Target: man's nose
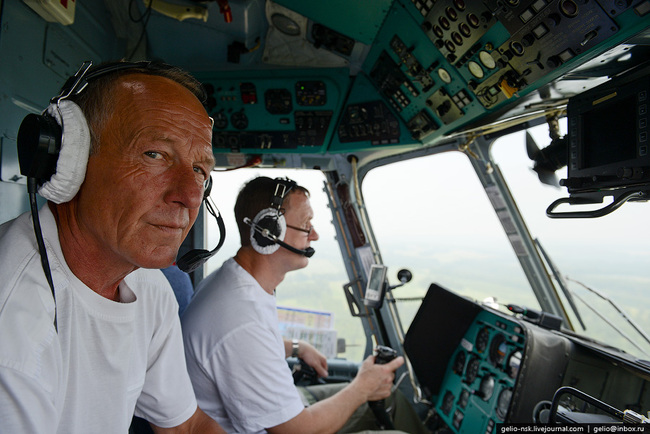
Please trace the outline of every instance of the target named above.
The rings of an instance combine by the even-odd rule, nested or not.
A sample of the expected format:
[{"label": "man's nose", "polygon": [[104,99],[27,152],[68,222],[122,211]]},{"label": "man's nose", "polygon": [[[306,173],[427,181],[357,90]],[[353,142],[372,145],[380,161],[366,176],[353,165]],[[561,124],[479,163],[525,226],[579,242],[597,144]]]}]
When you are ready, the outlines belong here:
[{"label": "man's nose", "polygon": [[311,241],[315,241],[319,239],[319,235],[315,228],[313,226],[312,229],[309,235],[308,239]]},{"label": "man's nose", "polygon": [[171,184],[169,188],[169,192],[168,199],[173,202],[180,203],[184,208],[195,209],[200,207],[203,199],[204,189],[204,183],[201,178],[193,168],[179,167],[174,170],[174,175],[171,179]]}]

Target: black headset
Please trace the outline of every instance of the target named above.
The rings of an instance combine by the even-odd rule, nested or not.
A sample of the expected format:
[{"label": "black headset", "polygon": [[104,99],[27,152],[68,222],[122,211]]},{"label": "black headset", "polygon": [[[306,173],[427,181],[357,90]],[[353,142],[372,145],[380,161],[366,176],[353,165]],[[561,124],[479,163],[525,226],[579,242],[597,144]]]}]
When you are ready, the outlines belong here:
[{"label": "black headset", "polygon": [[[17,149],[21,174],[27,177],[27,186],[30,197],[31,212],[42,265],[56,304],[55,292],[48,260],[40,225],[36,195],[38,187],[51,180],[56,171],[61,149],[75,137],[66,139],[60,103],[84,91],[90,81],[115,72],[132,69],[145,69],[153,72],[175,68],[167,64],[147,61],[135,62],[116,62],[104,64],[92,69],[92,61],[86,61],[73,76],[66,80],[58,95],[51,99],[49,110],[56,110],[60,116],[60,122],[47,110],[40,115],[28,114],[21,123],[17,138]],[[216,218],[220,231],[220,240],[217,247],[209,252],[199,249],[190,251],[179,260],[179,268],[189,273],[201,265],[221,248],[225,239],[225,226],[221,217],[209,198],[213,180],[209,177],[206,183],[203,199],[209,212]],[[90,136],[83,138],[82,146],[90,148]],[[74,119],[87,127],[86,121],[82,113],[78,113],[81,119]],[[69,193],[74,195],[82,181],[82,177],[75,190]],[[57,328],[56,306],[54,324]],[[181,262],[186,266],[182,269]]]},{"label": "black headset", "polygon": [[284,242],[287,227],[282,206],[284,200],[296,185],[296,182],[289,179],[276,178],[277,184],[271,202],[271,206],[260,211],[253,220],[247,217],[243,218],[245,223],[251,226],[250,237],[251,244],[254,250],[259,253],[265,255],[271,254],[282,247],[294,253],[310,258],[315,252],[314,248],[299,249]]},{"label": "black headset", "polygon": [[226,230],[224,222],[218,210],[212,201],[210,194],[212,187],[212,178],[209,176],[204,193],[203,200],[208,211],[216,220],[220,231],[220,238],[216,247],[210,251],[203,249],[193,249],[185,254],[177,260],[177,264],[178,268],[187,273],[190,273],[205,263],[206,261],[217,253],[223,245],[225,240]]}]

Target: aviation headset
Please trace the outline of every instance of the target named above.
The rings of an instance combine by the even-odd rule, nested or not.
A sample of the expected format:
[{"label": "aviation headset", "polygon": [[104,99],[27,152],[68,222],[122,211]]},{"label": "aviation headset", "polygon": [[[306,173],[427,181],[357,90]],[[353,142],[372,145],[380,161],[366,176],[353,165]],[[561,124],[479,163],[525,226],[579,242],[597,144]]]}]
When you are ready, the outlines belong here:
[{"label": "aviation headset", "polygon": [[242,220],[251,227],[250,232],[250,241],[253,248],[256,252],[265,255],[270,255],[282,247],[294,253],[310,258],[315,252],[314,248],[299,249],[284,242],[287,227],[282,206],[284,200],[296,185],[296,182],[289,179],[275,178],[277,182],[271,202],[270,207],[260,210],[253,220],[247,217]]},{"label": "aviation headset", "polygon": [[[27,177],[27,184],[34,228],[44,271],[54,297],[55,293],[45,247],[41,231],[35,194],[37,192],[46,199],[58,204],[70,201],[77,193],[85,177],[91,142],[90,131],[85,117],[80,107],[68,98],[82,92],[90,82],[100,77],[123,70],[136,69],[147,70],[153,72],[175,68],[165,64],[146,61],[138,62],[120,62],[108,63],[91,70],[92,62],[86,60],[75,74],[65,82],[59,94],[51,99],[48,108],[40,115],[28,114],[21,123],[17,138],[17,149],[21,174]],[[203,200],[208,210],[217,220],[221,236],[217,247],[210,252],[198,249],[190,251],[178,261],[178,265],[183,271],[190,272],[197,268],[220,249],[225,239],[225,227],[222,219],[210,202],[209,195],[213,184],[210,176],[206,182]],[[56,328],[56,312],[54,323]]]}]

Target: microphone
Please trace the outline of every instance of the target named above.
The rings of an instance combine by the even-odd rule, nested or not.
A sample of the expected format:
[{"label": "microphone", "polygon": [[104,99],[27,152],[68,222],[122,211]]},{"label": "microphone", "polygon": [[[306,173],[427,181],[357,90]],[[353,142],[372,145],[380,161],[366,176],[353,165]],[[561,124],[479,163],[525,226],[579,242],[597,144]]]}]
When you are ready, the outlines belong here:
[{"label": "microphone", "polygon": [[282,241],[276,239],[275,242],[281,246],[282,247],[294,253],[305,256],[305,257],[310,258],[314,255],[315,251],[313,248],[309,247],[305,249],[299,249],[292,246]]},{"label": "microphone", "polygon": [[255,223],[249,218],[245,217],[243,222],[254,228],[254,230],[260,234],[265,238],[294,253],[310,258],[314,255],[315,251],[313,248],[309,247],[305,249],[299,249],[288,244],[281,240],[268,229],[262,227]]},{"label": "microphone", "polygon": [[216,218],[220,233],[220,238],[216,247],[210,251],[203,249],[195,249],[188,252],[179,259],[177,261],[178,268],[184,272],[189,273],[201,266],[210,258],[216,254],[224,244],[226,232],[225,225],[220,213],[218,215],[215,211],[211,203],[211,198],[208,195],[204,200],[207,210]]}]

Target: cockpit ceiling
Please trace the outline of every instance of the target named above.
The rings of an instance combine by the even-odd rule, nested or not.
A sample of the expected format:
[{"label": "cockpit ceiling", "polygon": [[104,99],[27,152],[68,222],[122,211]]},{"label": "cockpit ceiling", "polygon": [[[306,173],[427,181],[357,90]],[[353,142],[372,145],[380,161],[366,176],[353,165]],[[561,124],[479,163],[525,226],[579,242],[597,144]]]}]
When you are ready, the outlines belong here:
[{"label": "cockpit ceiling", "polygon": [[[215,154],[310,154],[314,155],[400,151],[443,143],[448,137],[489,123],[530,112],[542,115],[545,109],[565,106],[568,97],[599,84],[606,78],[647,59],[650,1],[504,0],[375,0],[371,2],[280,0],[228,0],[229,12],[220,10],[220,2],[185,2],[194,6],[175,18],[145,7],[148,2],[89,0],[78,5],[75,23],[69,26],[49,25],[22,5],[3,5],[3,22],[22,22],[44,39],[43,56],[28,54],[20,32],[2,29],[2,61],[24,63],[48,85],[70,75],[87,57],[97,61],[121,57],[158,59],[187,68],[203,81],[209,93],[208,110],[215,119],[214,144]],[[19,80],[6,71],[1,78],[8,88],[18,89]],[[34,96],[18,95],[16,99],[39,101]]]},{"label": "cockpit ceiling", "polygon": [[[191,61],[211,92],[211,114],[218,119],[215,130],[216,152],[271,153],[333,153],[367,151],[436,144],[450,134],[502,118],[564,105],[569,96],[601,83],[600,73],[624,70],[648,53],[635,45],[617,46],[647,28],[648,18],[642,15],[646,1],[619,7],[603,2],[577,2],[561,0],[485,2],[415,0],[379,1],[370,8],[359,2],[304,2],[296,0],[284,0],[264,3],[263,18],[257,2],[232,2],[234,22],[240,17],[250,23],[269,23],[264,34],[230,32],[231,46],[216,52],[227,59],[227,68],[214,68],[193,56]],[[591,68],[572,71],[591,59]],[[155,25],[148,33],[155,39]],[[568,81],[556,81],[566,74]]]}]

